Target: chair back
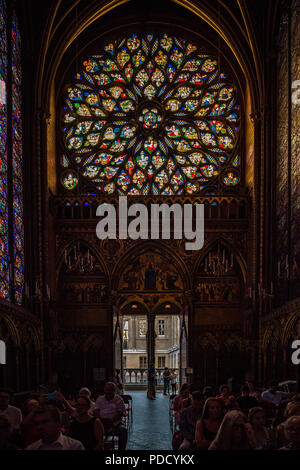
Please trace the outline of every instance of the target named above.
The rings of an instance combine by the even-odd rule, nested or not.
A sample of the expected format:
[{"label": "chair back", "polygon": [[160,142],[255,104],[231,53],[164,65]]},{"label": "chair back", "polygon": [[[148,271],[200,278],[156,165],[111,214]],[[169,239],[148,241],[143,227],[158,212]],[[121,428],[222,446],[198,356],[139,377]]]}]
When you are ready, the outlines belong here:
[{"label": "chair back", "polygon": [[131,400],[132,402],[132,396],[130,395],[122,395],[122,398],[125,404],[128,404]]}]

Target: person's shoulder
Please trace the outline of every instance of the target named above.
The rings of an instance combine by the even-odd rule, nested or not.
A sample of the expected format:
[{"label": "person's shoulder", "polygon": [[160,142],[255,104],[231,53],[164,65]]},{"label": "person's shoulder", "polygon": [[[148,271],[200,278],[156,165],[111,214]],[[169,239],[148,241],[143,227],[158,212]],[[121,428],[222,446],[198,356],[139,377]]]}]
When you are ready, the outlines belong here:
[{"label": "person's shoulder", "polygon": [[22,413],[21,412],[20,408],[16,407],[12,405],[8,405],[8,410],[15,412],[19,413],[18,412]]},{"label": "person's shoulder", "polygon": [[26,450],[35,450],[39,449],[39,448],[41,444],[41,440],[42,439],[38,440],[29,445],[24,449]]},{"label": "person's shoulder", "polygon": [[61,440],[64,445],[68,448],[71,448],[75,450],[77,449],[80,450],[84,450],[84,448],[83,444],[79,441],[66,435],[61,434]]},{"label": "person's shoulder", "polygon": [[116,394],[114,398],[114,400],[120,402],[124,403],[123,399],[121,395]]},{"label": "person's shoulder", "polygon": [[193,408],[192,405],[190,405],[184,409],[182,413],[183,414],[187,414],[191,412],[192,410],[193,412]]}]

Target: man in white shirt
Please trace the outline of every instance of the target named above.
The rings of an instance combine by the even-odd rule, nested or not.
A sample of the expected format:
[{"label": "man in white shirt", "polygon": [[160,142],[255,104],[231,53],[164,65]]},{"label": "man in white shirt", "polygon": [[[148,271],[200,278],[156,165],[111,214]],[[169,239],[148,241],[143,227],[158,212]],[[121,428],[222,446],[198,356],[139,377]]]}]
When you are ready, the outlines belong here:
[{"label": "man in white shirt", "polygon": [[61,433],[61,419],[59,410],[54,406],[51,405],[37,408],[33,416],[33,421],[41,437],[41,439],[27,446],[25,450],[84,450],[83,444],[79,441],[66,436]]},{"label": "man in white shirt", "polygon": [[114,434],[118,436],[118,450],[125,450],[127,442],[127,431],[126,427],[122,425],[122,417],[125,411],[125,407],[122,397],[116,394],[116,388],[114,382],[106,382],[104,389],[104,395],[98,397],[95,403],[95,407],[94,414],[95,416],[106,420],[108,424],[107,425],[106,432],[110,427],[114,432]]},{"label": "man in white shirt", "polygon": [[292,393],[288,393],[279,391],[277,390],[278,386],[277,382],[275,381],[270,383],[269,388],[263,392],[261,396],[263,400],[273,404],[277,406],[281,403],[282,400],[289,397],[293,395]]},{"label": "man in white shirt", "polygon": [[20,409],[16,407],[9,405],[10,397],[10,393],[9,391],[4,389],[0,389],[0,413],[4,413],[6,415],[11,419],[14,433],[15,432],[19,432],[20,431],[20,427],[22,420],[22,414]]}]

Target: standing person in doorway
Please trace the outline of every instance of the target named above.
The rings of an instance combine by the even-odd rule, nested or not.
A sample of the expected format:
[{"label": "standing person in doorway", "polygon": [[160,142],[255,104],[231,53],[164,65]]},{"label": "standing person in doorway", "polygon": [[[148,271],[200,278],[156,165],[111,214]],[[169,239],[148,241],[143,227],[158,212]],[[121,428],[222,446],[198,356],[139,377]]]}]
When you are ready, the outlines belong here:
[{"label": "standing person in doorway", "polygon": [[155,378],[156,374],[153,362],[149,364],[148,373],[148,392],[147,394],[148,398],[152,400],[155,399]]},{"label": "standing person in doorway", "polygon": [[123,395],[124,391],[123,389],[123,385],[121,375],[121,370],[119,369],[115,369],[115,373],[114,375],[113,382],[115,383],[116,387],[116,393],[119,395]]},{"label": "standing person in doorway", "polygon": [[177,375],[175,370],[172,371],[174,372],[172,372],[170,380],[171,384],[172,394],[176,394],[177,380]]},{"label": "standing person in doorway", "polygon": [[171,375],[169,370],[168,367],[165,367],[165,369],[163,373],[164,391],[164,395],[170,394],[169,393],[169,387]]}]

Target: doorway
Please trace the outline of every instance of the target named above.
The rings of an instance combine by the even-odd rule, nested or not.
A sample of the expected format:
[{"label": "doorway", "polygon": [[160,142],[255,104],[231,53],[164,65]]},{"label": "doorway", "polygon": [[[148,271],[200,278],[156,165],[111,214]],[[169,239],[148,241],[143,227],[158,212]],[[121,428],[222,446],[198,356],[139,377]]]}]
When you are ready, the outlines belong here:
[{"label": "doorway", "polygon": [[187,381],[186,372],[188,365],[187,309],[182,309],[171,302],[164,302],[154,313],[149,313],[142,305],[133,303],[129,304],[121,311],[114,307],[114,367],[121,370],[124,386],[129,390],[143,390],[148,388],[147,372],[149,365],[153,362],[156,372],[155,386],[157,390],[163,390],[163,372],[167,366],[171,371],[170,390],[172,389],[171,382],[175,378],[177,391],[182,383]]}]

